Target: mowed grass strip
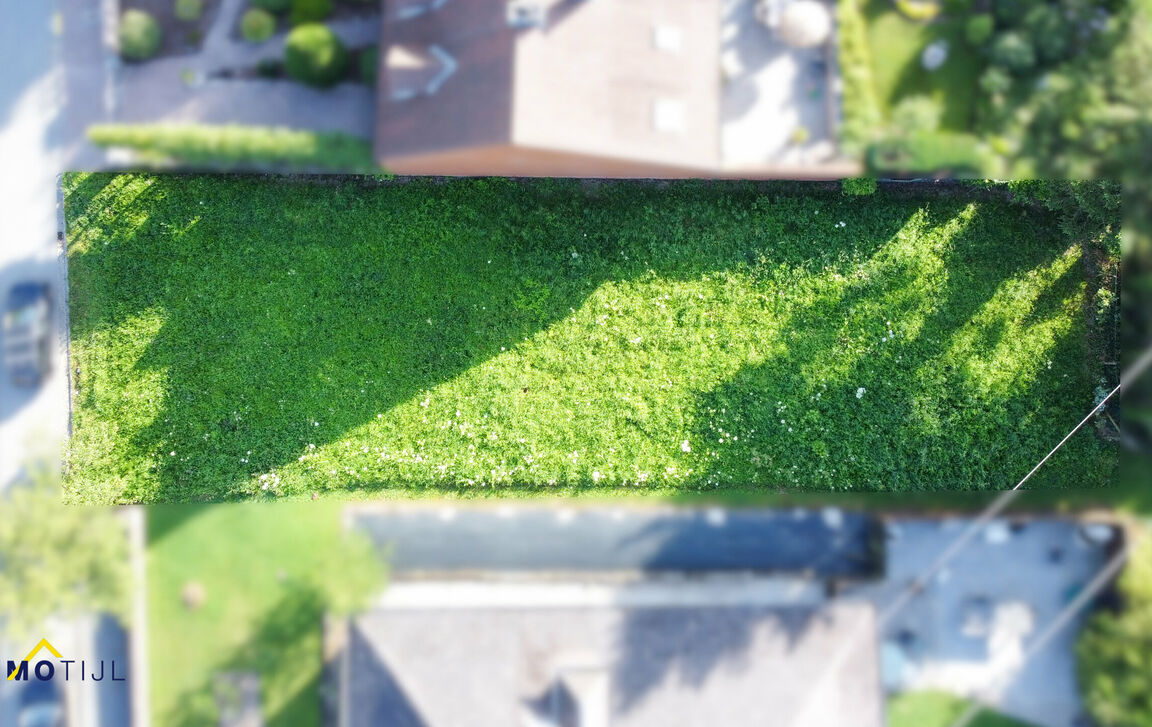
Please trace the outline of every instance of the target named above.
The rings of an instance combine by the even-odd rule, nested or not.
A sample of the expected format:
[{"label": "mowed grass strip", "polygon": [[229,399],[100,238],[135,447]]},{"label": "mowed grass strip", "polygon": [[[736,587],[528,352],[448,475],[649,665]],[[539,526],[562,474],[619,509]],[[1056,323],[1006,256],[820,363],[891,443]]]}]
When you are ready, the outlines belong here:
[{"label": "mowed grass strip", "polygon": [[[101,502],[197,501],[337,493],[346,496],[528,492],[607,494],[713,490],[927,490],[1009,488],[1092,407],[1095,387],[1084,337],[1085,282],[1079,246],[1067,244],[1048,215],[988,200],[851,198],[810,188],[691,182],[662,184],[481,180],[374,185],[271,178],[76,174],[66,178],[73,362],[77,370],[68,483],[70,500]],[[1032,481],[1035,486],[1096,486],[1116,469],[1113,449],[1085,430]]]}]

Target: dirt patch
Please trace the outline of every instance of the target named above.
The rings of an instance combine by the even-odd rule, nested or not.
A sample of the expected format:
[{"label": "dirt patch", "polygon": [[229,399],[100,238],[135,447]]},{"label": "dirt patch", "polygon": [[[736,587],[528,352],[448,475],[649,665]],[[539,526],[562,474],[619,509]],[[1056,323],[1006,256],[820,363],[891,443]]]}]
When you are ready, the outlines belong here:
[{"label": "dirt patch", "polygon": [[193,54],[200,50],[204,39],[219,9],[220,0],[203,0],[203,11],[198,19],[191,21],[180,20],[176,15],[176,0],[122,0],[121,7],[122,11],[132,9],[144,10],[154,17],[162,29],[163,39],[157,58]]}]

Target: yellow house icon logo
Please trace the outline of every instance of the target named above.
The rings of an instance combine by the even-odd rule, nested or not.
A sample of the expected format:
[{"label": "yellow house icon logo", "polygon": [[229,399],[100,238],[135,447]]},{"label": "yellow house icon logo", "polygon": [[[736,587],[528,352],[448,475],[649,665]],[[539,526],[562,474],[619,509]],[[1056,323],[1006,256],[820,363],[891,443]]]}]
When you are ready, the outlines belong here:
[{"label": "yellow house icon logo", "polygon": [[[75,680],[101,682],[109,675],[112,682],[125,681],[127,676],[118,676],[117,669],[118,665],[123,675],[123,663],[118,664],[116,660],[85,660],[67,659],[44,637],[36,645],[20,662],[7,660],[7,681],[28,681],[32,677],[40,681],[48,681],[58,677],[66,681]],[[37,661],[33,661],[42,650],[46,650],[56,661],[49,660],[46,653]]]},{"label": "yellow house icon logo", "polygon": [[27,666],[41,649],[47,649],[52,655],[58,659],[63,659],[61,654],[46,638],[42,638],[39,642],[22,661],[18,668],[14,662],[8,661],[8,669],[9,673],[7,679],[10,681],[14,680],[19,673],[24,675],[20,678],[27,679]]}]

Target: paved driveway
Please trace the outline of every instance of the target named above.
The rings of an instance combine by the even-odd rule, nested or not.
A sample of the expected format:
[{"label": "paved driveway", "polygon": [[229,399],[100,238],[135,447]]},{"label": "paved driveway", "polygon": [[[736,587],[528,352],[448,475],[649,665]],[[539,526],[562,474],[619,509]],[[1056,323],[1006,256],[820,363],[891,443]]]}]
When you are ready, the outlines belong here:
[{"label": "paved driveway", "polygon": [[[986,694],[1001,701],[1000,711],[1043,727],[1073,727],[1081,708],[1076,684],[1074,646],[1082,619],[1076,619],[1026,664],[1020,663],[1024,650],[1053,621],[1061,610],[1104,566],[1110,555],[1106,547],[1092,544],[1079,535],[1076,521],[1046,519],[996,522],[980,536],[973,539],[938,576],[889,623],[881,637],[891,642],[903,634],[914,637],[916,658],[905,676],[903,689],[940,689],[965,696]],[[887,577],[882,583],[854,588],[847,596],[872,599],[880,612],[915,577],[924,572],[970,523],[967,519],[892,519],[887,550]]]}]

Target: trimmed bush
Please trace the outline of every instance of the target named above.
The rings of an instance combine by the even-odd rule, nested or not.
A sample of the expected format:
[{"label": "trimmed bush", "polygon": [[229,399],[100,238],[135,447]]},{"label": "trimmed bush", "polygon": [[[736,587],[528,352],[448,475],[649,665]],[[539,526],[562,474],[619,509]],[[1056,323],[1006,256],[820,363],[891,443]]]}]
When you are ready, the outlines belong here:
[{"label": "trimmed bush", "polygon": [[989,66],[981,75],[978,82],[981,89],[986,93],[995,95],[1007,93],[1011,88],[1013,84],[1013,79],[1010,73],[1002,67],[996,66]]},{"label": "trimmed bush", "polygon": [[1042,3],[1031,9],[1025,17],[1024,23],[1039,58],[1042,62],[1051,63],[1058,61],[1066,55],[1071,47],[1075,29],[1073,25],[1066,20],[1063,12],[1055,7]]},{"label": "trimmed bush", "polygon": [[289,76],[304,83],[320,87],[332,86],[344,77],[348,61],[348,52],[338,37],[326,26],[316,23],[311,23],[294,28],[287,37],[285,48],[285,68]]},{"label": "trimmed bush", "polygon": [[146,60],[155,56],[159,50],[163,39],[161,28],[153,16],[143,10],[129,9],[122,14],[120,22],[119,33],[120,54],[126,59],[136,61]]},{"label": "trimmed bush", "polygon": [[292,0],[290,8],[289,19],[293,25],[301,25],[321,22],[330,17],[334,9],[333,0]]},{"label": "trimmed bush", "polygon": [[361,50],[359,55],[358,62],[359,77],[362,82],[368,85],[375,85],[377,77],[378,55],[378,46],[372,45]]},{"label": "trimmed bush", "polygon": [[1000,34],[994,39],[989,49],[990,56],[993,63],[1004,66],[1011,71],[1018,72],[1027,70],[1036,65],[1036,55],[1033,46],[1023,34],[1013,31],[1009,31]]},{"label": "trimmed bush", "polygon": [[943,113],[943,104],[934,97],[923,95],[905,97],[891,110],[891,122],[893,127],[903,133],[912,133],[920,131],[936,131],[940,126]]},{"label": "trimmed bush", "polygon": [[249,4],[253,7],[265,10],[271,13],[276,14],[287,12],[291,6],[291,0],[249,0]]},{"label": "trimmed bush", "polygon": [[255,43],[265,42],[275,34],[276,28],[276,19],[269,11],[259,8],[249,8],[242,17],[240,27],[241,33],[245,40]]},{"label": "trimmed bush", "polygon": [[841,183],[842,191],[845,195],[854,196],[868,196],[874,194],[877,190],[877,180],[871,177],[844,178]]},{"label": "trimmed bush", "polygon": [[182,21],[189,22],[193,22],[199,20],[203,13],[204,9],[204,0],[175,0],[174,12],[177,18]]},{"label": "trimmed bush", "polygon": [[281,164],[308,169],[320,168],[346,172],[371,172],[379,170],[372,157],[371,145],[367,140],[341,133],[304,131],[279,127],[144,124],[138,125],[110,124],[93,126],[88,129],[88,138],[98,146],[127,148],[135,150],[146,156],[166,158],[202,166],[238,166],[258,164]]},{"label": "trimmed bush", "polygon": [[980,13],[970,17],[966,22],[965,31],[966,38],[969,43],[976,47],[981,47],[990,40],[994,31],[994,19],[990,13]]}]

